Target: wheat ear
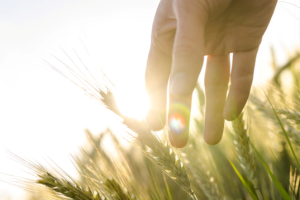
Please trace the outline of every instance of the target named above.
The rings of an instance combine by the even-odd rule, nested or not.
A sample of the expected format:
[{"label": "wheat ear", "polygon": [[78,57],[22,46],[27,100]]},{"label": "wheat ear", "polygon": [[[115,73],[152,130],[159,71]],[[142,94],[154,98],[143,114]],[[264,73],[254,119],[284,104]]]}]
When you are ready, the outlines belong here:
[{"label": "wheat ear", "polygon": [[[263,113],[264,116],[269,119],[273,119],[272,120],[277,126],[279,126],[279,124],[275,117],[274,113],[268,103],[263,101],[257,97],[253,95],[251,95],[249,99],[252,104],[255,105],[255,108]],[[290,124],[287,120],[281,119],[284,120],[284,124],[288,137],[295,143],[300,144],[300,136],[299,131],[292,126]],[[282,112],[277,114],[288,115],[292,120],[296,121],[296,117],[298,121],[299,120],[300,120],[297,115],[298,113],[293,116],[293,118],[292,119],[293,112],[288,111],[281,109],[277,109],[277,111]]]},{"label": "wheat ear", "polygon": [[200,188],[206,197],[210,200],[220,200],[224,199],[221,194],[220,194],[218,185],[217,184],[214,180],[214,179],[210,174],[203,163],[202,163],[200,159],[196,159],[191,162],[190,163],[187,168],[193,177],[193,178],[195,182]]},{"label": "wheat ear", "polygon": [[300,113],[294,110],[290,111],[292,110],[284,109],[278,109],[277,112],[277,114],[284,115],[286,119],[290,120],[297,124],[300,124]]},{"label": "wheat ear", "polygon": [[103,98],[103,102],[107,107],[109,109],[123,118],[123,124],[127,125],[127,127],[137,133],[137,137],[135,137],[138,140],[143,144],[149,147],[148,151],[141,149],[145,156],[155,163],[157,163],[169,177],[173,179],[176,183],[180,185],[182,189],[186,191],[193,199],[197,199],[197,198],[192,189],[190,185],[190,181],[188,177],[184,166],[179,157],[175,153],[173,148],[169,146],[167,142],[163,143],[155,133],[150,131],[145,123],[137,120],[133,118],[128,117],[121,114],[116,105],[114,95],[109,91],[106,93],[100,93]]},{"label": "wheat ear", "polygon": [[180,159],[176,154],[173,149],[169,146],[167,142],[164,144],[157,138],[155,146],[156,147],[147,151],[143,151],[144,155],[149,158],[153,162],[158,164],[167,175],[171,178],[184,190],[195,200],[197,199],[197,198],[194,192],[191,187],[189,178],[188,178],[185,167]]},{"label": "wheat ear", "polygon": [[36,182],[37,183],[45,186],[50,189],[51,189],[56,192],[63,196],[70,198],[74,200],[104,200],[107,198],[101,198],[99,193],[95,191],[93,193],[89,187],[87,187],[84,189],[80,186],[74,183],[72,183],[64,179],[63,178],[59,179],[55,177],[51,174],[48,172],[43,173],[45,174],[39,175],[38,174],[39,178]]},{"label": "wheat ear", "polygon": [[[93,75],[83,63],[83,66],[86,67],[82,70],[77,71],[63,62],[63,61],[55,57],[65,68],[68,71],[73,75],[67,76],[63,71],[54,66],[50,63],[46,62],[49,66],[59,74],[73,83],[81,89],[88,95],[93,98],[101,102],[110,110],[116,114],[123,118],[123,124],[127,125],[128,128],[137,133],[137,137],[131,136],[139,140],[143,144],[147,145],[150,149],[149,151],[142,150],[145,156],[146,156],[151,160],[159,165],[169,177],[170,177],[184,189],[193,199],[197,199],[197,198],[190,186],[190,182],[183,165],[179,157],[175,154],[173,149],[167,143],[163,144],[159,138],[147,128],[147,125],[143,122],[141,122],[136,119],[123,115],[120,111],[118,107],[116,102],[115,97],[112,91],[115,89],[113,85],[107,77],[103,72],[101,74],[104,84],[101,84],[97,82]],[[74,64],[76,69],[81,67]],[[68,57],[71,61],[73,60],[69,57]]]},{"label": "wheat ear", "polygon": [[234,143],[237,151],[239,162],[240,160],[240,165],[243,169],[246,175],[253,185],[258,195],[260,192],[258,188],[258,181],[256,175],[256,168],[254,155],[250,145],[250,141],[249,136],[247,133],[247,128],[246,130],[243,118],[244,113],[241,113],[232,123],[232,127],[234,131],[235,135],[235,138]]}]

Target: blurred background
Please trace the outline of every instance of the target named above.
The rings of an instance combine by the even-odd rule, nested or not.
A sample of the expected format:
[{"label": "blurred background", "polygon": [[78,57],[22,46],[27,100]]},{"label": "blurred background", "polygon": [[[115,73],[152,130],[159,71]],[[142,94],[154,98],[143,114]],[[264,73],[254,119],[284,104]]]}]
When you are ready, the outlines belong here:
[{"label": "blurred background", "polygon": [[[105,129],[110,122],[110,118],[98,102],[84,95],[82,91],[50,69],[44,60],[49,61],[55,56],[59,58],[74,50],[81,56],[80,52],[83,48],[87,48],[96,66],[107,74],[118,90],[117,95],[121,112],[138,118],[142,118],[147,108],[147,97],[144,90],[144,74],[149,46],[152,22],[159,0],[90,0],[86,1],[72,0],[8,0],[0,0],[0,182],[0,199],[7,200],[26,199],[24,191],[5,182],[6,178],[1,178],[4,173],[22,177],[26,176],[25,168],[14,162],[8,155],[9,151],[43,163],[46,156],[52,159],[61,167],[73,174],[69,155],[78,153],[80,147],[86,144],[84,129],[87,128],[97,133]],[[293,5],[300,6],[299,0],[279,1],[271,22],[264,37],[258,55],[254,81],[255,86],[261,86],[273,76],[271,66],[272,59],[271,46],[276,54],[277,65],[282,65],[300,49],[300,21],[299,8]],[[203,82],[203,69],[199,81]]]}]

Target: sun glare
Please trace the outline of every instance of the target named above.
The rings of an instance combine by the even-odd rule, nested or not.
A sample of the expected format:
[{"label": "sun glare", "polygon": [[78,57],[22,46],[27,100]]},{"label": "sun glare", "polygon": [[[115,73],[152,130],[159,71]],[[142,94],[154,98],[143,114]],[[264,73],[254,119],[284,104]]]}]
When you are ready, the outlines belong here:
[{"label": "sun glare", "polygon": [[117,99],[117,103],[122,113],[123,114],[127,116],[133,117],[139,120],[145,119],[144,118],[149,107],[149,100],[145,90],[141,89],[137,90],[131,91],[121,90],[117,93],[116,97]]}]

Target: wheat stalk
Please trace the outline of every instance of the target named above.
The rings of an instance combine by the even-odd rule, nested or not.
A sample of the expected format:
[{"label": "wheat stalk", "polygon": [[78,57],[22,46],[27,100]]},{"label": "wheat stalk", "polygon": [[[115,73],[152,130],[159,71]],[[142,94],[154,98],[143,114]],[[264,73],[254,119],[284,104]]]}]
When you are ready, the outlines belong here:
[{"label": "wheat stalk", "polygon": [[[92,178],[85,169],[79,166],[81,170],[77,169],[85,183],[85,187],[79,184],[63,171],[60,173],[56,170],[60,177],[57,177],[38,164],[35,164],[13,154],[14,159],[31,169],[38,178],[37,180],[33,181],[26,182],[44,186],[52,192],[53,192],[63,199],[82,200],[137,200],[136,196],[125,189],[112,177],[108,178],[98,175],[97,179]],[[65,178],[62,174],[64,174],[70,178]]]},{"label": "wheat stalk", "polygon": [[[122,115],[116,105],[114,95],[109,91],[106,93],[101,93],[103,103],[112,111],[120,116],[124,119],[123,124],[127,125],[128,128],[134,131],[138,136],[135,138],[143,144],[149,147],[149,151],[146,151],[141,148],[139,148],[143,151],[144,155],[152,161],[158,164],[166,174],[176,182],[184,190],[194,199],[198,199],[197,198],[190,185],[190,181],[188,177],[184,166],[182,162],[179,157],[175,153],[173,148],[169,146],[168,142],[163,143],[156,134],[148,129],[146,124],[133,118],[128,117]],[[130,136],[134,137],[133,135]]]},{"label": "wheat stalk", "polygon": [[112,111],[119,115],[124,119],[123,124],[127,125],[127,127],[137,133],[137,137],[133,136],[130,132],[128,132],[131,136],[135,138],[143,144],[149,147],[149,150],[146,151],[140,148],[146,157],[155,163],[157,163],[167,175],[175,181],[184,190],[194,199],[197,199],[190,185],[190,182],[183,164],[180,159],[175,152],[173,148],[169,146],[168,142],[163,143],[156,134],[148,129],[146,124],[133,118],[128,117],[121,114],[116,106],[115,99],[112,92],[105,93],[107,94],[102,93],[103,99],[104,104]]},{"label": "wheat stalk", "polygon": [[[62,173],[55,171],[59,174],[60,178],[56,177],[46,169],[42,165],[31,162],[23,158],[12,153],[9,155],[16,161],[30,169],[32,175],[33,171],[33,175],[38,177],[37,180],[32,180],[26,179],[28,180],[20,181],[24,184],[32,184],[32,189],[35,186],[44,186],[51,191],[56,193],[60,197],[63,199],[68,198],[74,200],[108,200],[102,193],[102,197],[100,196],[100,192],[95,189],[91,190],[91,186],[87,186],[84,188],[77,183],[67,173],[60,169]],[[67,179],[61,174],[65,174],[69,179]]]},{"label": "wheat stalk", "polygon": [[[117,105],[114,94],[111,92],[114,88],[113,84],[109,80],[104,73],[100,74],[105,84],[104,86],[98,83],[94,77],[83,62],[82,64],[84,68],[77,71],[71,67],[67,65],[61,60],[56,57],[53,57],[56,59],[64,66],[66,70],[70,72],[71,76],[68,76],[59,69],[50,63],[46,61],[49,66],[59,74],[73,83],[81,89],[88,95],[93,98],[100,101],[110,110],[116,114],[123,118],[123,123],[131,130],[135,132],[139,136],[135,137],[129,133],[133,137],[150,148],[150,151],[143,151],[144,155],[160,166],[168,176],[181,186],[181,188],[188,192],[193,199],[197,199],[197,198],[190,186],[190,182],[183,165],[178,156],[174,152],[174,151],[167,143],[164,145],[157,136],[148,129],[146,124],[135,119],[127,116],[122,115]],[[73,62],[76,69],[80,68]],[[72,60],[68,55],[68,57],[72,62]]]},{"label": "wheat stalk", "polygon": [[[147,151],[142,150],[145,156],[151,160],[159,165],[167,175],[180,185],[182,189],[189,193],[193,199],[197,199],[197,198],[192,189],[190,185],[190,182],[183,164],[180,159],[166,141],[165,145],[158,137],[155,133],[150,131],[145,123],[130,117],[122,115],[118,108],[116,103],[115,98],[112,92],[108,91],[105,93],[100,90],[100,94],[102,97],[102,101],[106,107],[118,115],[123,118],[123,124],[127,125],[127,127],[135,132],[139,136],[135,137],[135,138],[145,145],[151,149]],[[133,137],[135,136],[128,133]]]},{"label": "wheat stalk", "polygon": [[240,165],[243,169],[246,175],[253,185],[255,190],[256,190],[257,194],[261,194],[258,188],[258,181],[256,175],[256,167],[255,160],[252,149],[251,149],[249,136],[247,133],[247,129],[246,131],[245,126],[243,118],[244,113],[241,113],[232,123],[232,127],[234,131],[235,135],[235,138],[234,143],[237,151],[239,162],[240,160]]}]

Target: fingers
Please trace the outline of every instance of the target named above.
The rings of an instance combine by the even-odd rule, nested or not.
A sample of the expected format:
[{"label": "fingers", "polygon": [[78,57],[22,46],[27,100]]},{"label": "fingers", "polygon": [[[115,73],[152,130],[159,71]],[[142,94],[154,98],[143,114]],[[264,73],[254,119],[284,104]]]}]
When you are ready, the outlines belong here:
[{"label": "fingers", "polygon": [[238,117],[244,107],[249,96],[250,91],[252,83],[256,57],[258,48],[250,51],[244,52],[238,52],[233,54],[233,59],[231,77],[231,85],[227,100],[225,106],[224,110],[223,115],[225,119],[231,121]]},{"label": "fingers", "polygon": [[174,7],[177,20],[177,27],[173,49],[173,60],[170,78],[169,93],[169,112],[168,116],[169,134],[169,138],[172,145],[178,148],[184,147],[188,141],[189,125],[192,93],[196,84],[203,62],[204,32],[203,13],[191,3],[176,1],[180,3]]},{"label": "fingers", "polygon": [[150,108],[146,116],[146,121],[150,129],[156,131],[161,130],[164,126],[166,122],[166,114],[167,92],[167,88],[168,82],[171,66],[171,56],[168,55],[154,45],[152,43],[149,53],[146,71],[146,77],[145,75],[146,83],[146,89],[149,95],[150,99]]},{"label": "fingers", "polygon": [[230,70],[230,64],[229,55],[225,56],[207,56],[207,63],[205,75],[205,85],[206,101],[204,135],[204,139],[208,144],[213,145],[217,144],[221,140],[223,132],[224,124],[223,111],[226,100]]}]

